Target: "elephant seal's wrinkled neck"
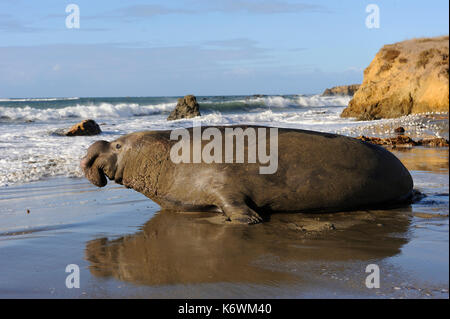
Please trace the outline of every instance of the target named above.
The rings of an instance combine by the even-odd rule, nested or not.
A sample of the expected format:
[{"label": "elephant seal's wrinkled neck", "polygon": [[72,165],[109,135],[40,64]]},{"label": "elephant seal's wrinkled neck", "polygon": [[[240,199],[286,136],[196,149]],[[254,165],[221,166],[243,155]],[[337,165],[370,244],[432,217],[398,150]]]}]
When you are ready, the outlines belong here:
[{"label": "elephant seal's wrinkled neck", "polygon": [[161,139],[156,135],[143,135],[138,137],[132,148],[128,150],[121,160],[125,162],[121,166],[123,170],[122,184],[128,188],[132,188],[157,202],[158,192],[158,182],[162,171],[170,156],[170,146],[167,140]]}]

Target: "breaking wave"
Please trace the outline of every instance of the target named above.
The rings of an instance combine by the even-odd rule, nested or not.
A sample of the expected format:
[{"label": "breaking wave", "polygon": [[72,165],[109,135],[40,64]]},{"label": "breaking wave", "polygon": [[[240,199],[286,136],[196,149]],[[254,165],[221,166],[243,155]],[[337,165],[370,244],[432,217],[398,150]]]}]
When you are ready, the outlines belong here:
[{"label": "breaking wave", "polygon": [[[156,104],[126,103],[115,103],[102,102],[91,104],[76,104],[63,107],[41,107],[37,101],[50,101],[50,99],[28,99],[25,101],[34,102],[30,105],[20,106],[0,106],[0,121],[20,121],[24,122],[35,121],[39,121],[60,120],[74,118],[90,118],[94,119],[123,118],[138,116],[143,116],[167,113],[171,111],[176,105],[175,101]],[[237,97],[215,97],[199,98],[200,110],[207,113],[216,112],[234,112],[239,111],[246,112],[259,111],[267,109],[316,107],[342,107],[348,104],[350,97],[346,96],[331,97],[318,95],[307,96],[295,95],[290,96],[259,96]],[[72,99],[79,99],[77,98],[67,98],[65,101]]]},{"label": "breaking wave", "polygon": [[0,120],[25,121],[41,121],[56,120],[72,118],[91,118],[95,119],[104,118],[120,118],[136,116],[143,116],[167,112],[175,107],[175,103],[168,103],[156,105],[146,105],[142,106],[138,104],[125,104],[127,103],[113,105],[109,103],[102,103],[98,105],[76,105],[58,109],[54,108],[41,109],[35,108],[29,106],[13,108],[11,107],[0,107]]}]

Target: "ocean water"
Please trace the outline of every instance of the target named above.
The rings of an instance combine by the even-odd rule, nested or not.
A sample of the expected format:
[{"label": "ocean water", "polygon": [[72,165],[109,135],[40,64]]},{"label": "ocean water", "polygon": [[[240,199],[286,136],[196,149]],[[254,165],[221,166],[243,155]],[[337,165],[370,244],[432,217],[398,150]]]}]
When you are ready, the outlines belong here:
[{"label": "ocean water", "polygon": [[[90,144],[99,139],[112,140],[123,134],[145,130],[160,130],[192,126],[192,120],[166,121],[167,116],[176,105],[177,97],[141,97],[89,98],[68,97],[64,98],[32,98],[0,99],[0,187],[36,181],[52,176],[83,177],[78,163]],[[197,96],[202,116],[198,119],[204,125],[256,124],[283,127],[298,128],[335,133],[352,136],[360,135],[375,126],[388,125],[386,131],[377,133],[389,133],[391,126],[396,124],[392,120],[372,121],[357,121],[353,119],[345,119],[338,117],[352,97],[346,96],[327,97],[319,95],[289,95],[285,96]],[[65,137],[54,134],[56,130],[69,127],[81,120],[91,118],[99,123],[103,132],[100,136],[84,137]],[[434,134],[438,134],[432,123],[424,123],[422,130],[426,130]],[[418,119],[410,117],[402,122],[413,122]]]}]

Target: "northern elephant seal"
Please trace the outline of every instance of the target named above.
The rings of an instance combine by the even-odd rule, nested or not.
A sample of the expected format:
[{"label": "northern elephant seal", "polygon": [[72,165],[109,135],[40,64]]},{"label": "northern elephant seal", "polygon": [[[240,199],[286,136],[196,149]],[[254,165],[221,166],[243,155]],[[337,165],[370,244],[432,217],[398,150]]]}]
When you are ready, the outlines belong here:
[{"label": "northern elephant seal", "polygon": [[[255,223],[261,221],[260,212],[327,212],[369,208],[403,203],[412,196],[413,182],[409,172],[393,154],[382,148],[353,138],[332,134],[302,130],[281,128],[277,130],[278,154],[278,168],[273,174],[260,174],[260,163],[254,163],[174,163],[170,154],[172,147],[179,142],[170,139],[171,131],[150,131],[133,133],[123,136],[112,142],[98,141],[91,145],[81,163],[85,176],[95,185],[101,187],[106,185],[108,178],[144,194],[165,209],[182,211],[191,210],[211,210],[223,212],[231,221],[239,223]],[[248,126],[238,126],[243,129],[270,129],[264,127]],[[226,137],[225,130],[235,127],[215,127]],[[201,148],[205,147],[208,141],[201,141]],[[253,145],[246,143],[245,150]],[[209,127],[201,127],[203,133]],[[191,142],[194,134],[190,134]],[[193,133],[192,127],[188,132]]]}]

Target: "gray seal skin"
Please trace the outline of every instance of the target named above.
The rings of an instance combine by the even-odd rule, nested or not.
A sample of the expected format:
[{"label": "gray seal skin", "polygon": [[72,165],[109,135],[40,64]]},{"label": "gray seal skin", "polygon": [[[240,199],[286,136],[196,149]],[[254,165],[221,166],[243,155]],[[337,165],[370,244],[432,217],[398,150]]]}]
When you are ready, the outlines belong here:
[{"label": "gray seal skin", "polygon": [[[251,224],[263,221],[259,213],[268,212],[330,212],[384,207],[407,203],[413,195],[413,181],[408,171],[394,155],[381,147],[352,138],[338,135],[303,130],[278,128],[278,170],[273,174],[259,174],[260,163],[173,163],[170,157],[170,149],[178,140],[170,140],[170,131],[150,131],[133,133],[123,136],[112,142],[98,141],[92,144],[80,164],[86,177],[96,186],[103,187],[107,182],[107,178],[143,194],[159,204],[163,209],[179,211],[215,211],[224,213],[230,222]],[[252,127],[256,129],[262,126],[233,126],[243,128]],[[223,140],[225,127],[217,127],[222,133]],[[190,130],[192,159],[192,127]],[[203,148],[209,141],[202,141]],[[248,146],[246,142],[245,155]]]}]

